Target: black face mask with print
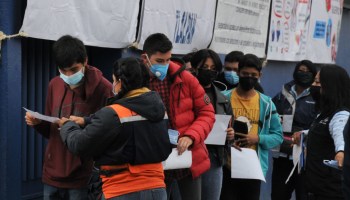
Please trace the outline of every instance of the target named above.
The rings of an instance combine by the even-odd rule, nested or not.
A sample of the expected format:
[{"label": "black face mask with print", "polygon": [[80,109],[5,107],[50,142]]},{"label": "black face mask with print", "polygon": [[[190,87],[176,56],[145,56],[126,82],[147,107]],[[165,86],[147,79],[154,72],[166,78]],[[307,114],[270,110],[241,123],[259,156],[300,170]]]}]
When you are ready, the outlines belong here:
[{"label": "black face mask with print", "polygon": [[256,85],[258,81],[259,80],[255,77],[240,77],[239,80],[239,85],[243,90],[248,91],[254,88]]},{"label": "black face mask with print", "polygon": [[197,78],[199,82],[202,86],[207,86],[211,84],[215,79],[216,81],[217,75],[217,71],[205,69],[198,69],[198,71]]}]

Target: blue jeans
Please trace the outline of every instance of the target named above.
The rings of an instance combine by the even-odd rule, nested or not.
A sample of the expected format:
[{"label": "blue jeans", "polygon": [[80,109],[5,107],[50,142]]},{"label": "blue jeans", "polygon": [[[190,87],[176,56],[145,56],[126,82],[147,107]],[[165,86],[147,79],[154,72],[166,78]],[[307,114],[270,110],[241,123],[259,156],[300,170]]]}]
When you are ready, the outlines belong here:
[{"label": "blue jeans", "polygon": [[88,195],[88,190],[87,188],[75,189],[71,189],[59,188],[45,184],[44,185],[44,200],[69,200],[86,199],[88,198],[87,193]]},{"label": "blue jeans", "polygon": [[211,167],[208,171],[201,175],[202,183],[202,190],[201,188],[202,195],[201,193],[202,200],[219,200],[220,198],[221,190],[222,186],[223,174],[222,166],[218,163],[216,159],[211,159]]},{"label": "blue jeans", "polygon": [[[167,198],[167,196],[165,188],[158,188],[154,189],[144,190],[127,194],[111,198],[108,200],[166,200]],[[103,195],[101,200],[105,200],[104,196]]]}]

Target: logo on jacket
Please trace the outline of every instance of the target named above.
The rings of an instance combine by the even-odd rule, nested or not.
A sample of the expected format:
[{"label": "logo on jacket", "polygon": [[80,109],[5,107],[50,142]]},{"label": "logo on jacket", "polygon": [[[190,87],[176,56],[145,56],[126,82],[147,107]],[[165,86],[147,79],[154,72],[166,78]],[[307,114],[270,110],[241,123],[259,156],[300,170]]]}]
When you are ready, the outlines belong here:
[{"label": "logo on jacket", "polygon": [[207,105],[210,104],[210,99],[208,95],[206,93],[204,96],[204,101]]},{"label": "logo on jacket", "polygon": [[186,44],[191,44],[195,31],[197,16],[197,14],[195,13],[187,12],[176,10],[176,23],[175,28],[174,39],[175,43]]}]

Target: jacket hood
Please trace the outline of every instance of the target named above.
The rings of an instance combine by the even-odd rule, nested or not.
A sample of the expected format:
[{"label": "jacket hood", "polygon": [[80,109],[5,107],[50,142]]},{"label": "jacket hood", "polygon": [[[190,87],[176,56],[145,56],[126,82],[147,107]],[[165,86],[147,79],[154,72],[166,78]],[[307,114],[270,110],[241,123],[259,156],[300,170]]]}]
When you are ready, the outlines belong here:
[{"label": "jacket hood", "polygon": [[149,120],[154,122],[163,120],[164,119],[165,111],[165,107],[158,93],[153,91],[150,91],[134,97],[124,98],[117,100],[113,103],[118,104],[119,104],[135,112],[145,118]]},{"label": "jacket hood", "polygon": [[95,90],[100,83],[100,80],[101,82],[103,76],[101,71],[95,67],[92,67],[88,65],[85,68],[84,81],[86,82],[84,83],[86,98],[87,100],[94,96]]},{"label": "jacket hood", "polygon": [[294,84],[295,86],[295,84],[294,80],[293,80],[289,82],[284,85],[284,88],[289,92],[291,89]]}]

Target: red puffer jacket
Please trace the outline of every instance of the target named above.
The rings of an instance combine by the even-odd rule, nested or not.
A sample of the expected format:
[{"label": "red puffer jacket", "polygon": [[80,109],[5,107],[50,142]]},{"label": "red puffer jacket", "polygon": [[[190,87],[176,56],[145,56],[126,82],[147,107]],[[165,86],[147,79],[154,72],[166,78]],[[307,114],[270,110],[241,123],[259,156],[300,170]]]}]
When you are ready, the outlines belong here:
[{"label": "red puffer jacket", "polygon": [[171,117],[172,127],[176,128],[180,133],[180,137],[185,136],[189,136],[194,140],[194,144],[192,146],[192,163],[191,170],[193,178],[195,178],[199,176],[210,168],[210,161],[208,155],[208,151],[204,142],[212,128],[215,121],[214,109],[208,96],[206,95],[204,90],[196,78],[187,71],[183,71],[179,74],[175,73],[181,68],[176,64],[170,61],[168,72],[170,77],[174,76],[170,87],[169,108],[170,109],[168,113]]}]

